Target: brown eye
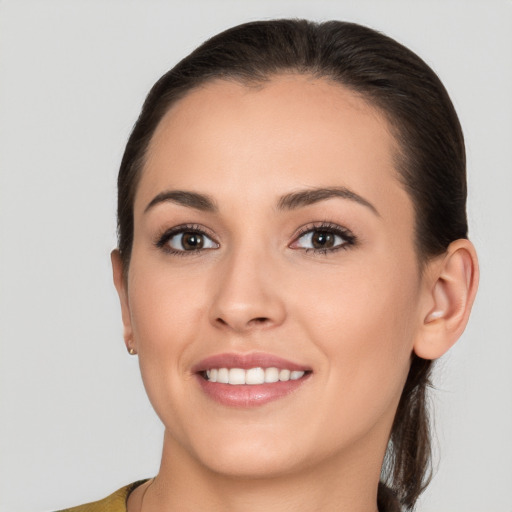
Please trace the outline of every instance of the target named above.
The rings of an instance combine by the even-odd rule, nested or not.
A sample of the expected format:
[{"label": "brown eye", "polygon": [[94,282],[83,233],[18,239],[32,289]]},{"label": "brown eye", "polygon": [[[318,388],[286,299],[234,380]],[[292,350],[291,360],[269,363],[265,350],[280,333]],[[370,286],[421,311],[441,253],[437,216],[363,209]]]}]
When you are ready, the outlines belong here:
[{"label": "brown eye", "polygon": [[316,231],[312,233],[311,242],[314,248],[330,248],[334,246],[335,239],[335,235],[331,233],[324,231]]},{"label": "brown eye", "polygon": [[351,247],[355,242],[355,237],[347,230],[338,226],[320,226],[316,228],[309,229],[296,239],[290,247],[295,249],[298,248],[308,251],[316,251],[320,253],[334,252],[338,249]]},{"label": "brown eye", "polygon": [[203,247],[204,243],[204,239],[202,235],[198,233],[183,233],[181,243],[182,247],[186,250],[190,250],[199,249]]},{"label": "brown eye", "polygon": [[198,231],[182,231],[177,232],[165,238],[167,239],[160,242],[161,246],[167,245],[172,250],[176,252],[185,252],[196,251],[204,249],[214,249],[220,246],[205,234]]}]

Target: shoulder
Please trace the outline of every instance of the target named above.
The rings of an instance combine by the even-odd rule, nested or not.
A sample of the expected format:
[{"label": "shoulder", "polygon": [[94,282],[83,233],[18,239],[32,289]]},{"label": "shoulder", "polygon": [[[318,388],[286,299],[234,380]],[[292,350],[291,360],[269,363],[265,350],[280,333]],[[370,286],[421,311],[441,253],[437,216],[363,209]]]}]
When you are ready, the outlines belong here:
[{"label": "shoulder", "polygon": [[126,512],[126,504],[129,494],[137,487],[147,481],[147,480],[141,480],[128,485],[121,488],[112,494],[101,500],[69,508],[63,509],[58,512]]}]

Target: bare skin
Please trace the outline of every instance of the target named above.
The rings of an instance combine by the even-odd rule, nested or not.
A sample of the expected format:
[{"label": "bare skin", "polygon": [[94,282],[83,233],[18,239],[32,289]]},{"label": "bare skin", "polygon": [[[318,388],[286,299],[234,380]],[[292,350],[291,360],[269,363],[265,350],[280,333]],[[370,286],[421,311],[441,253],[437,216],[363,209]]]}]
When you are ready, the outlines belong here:
[{"label": "bare skin", "polygon": [[[392,160],[397,148],[383,116],[354,93],[326,81],[295,75],[280,76],[256,89],[225,81],[212,82],[183,98],[168,112],[154,134],[135,200],[133,253],[126,282],[118,252],[112,254],[115,281],[121,300],[126,345],[139,353],[141,371],[148,395],[166,430],[160,471],[155,480],[136,489],[129,498],[127,511],[312,512],[375,512],[380,470],[395,413],[413,352],[425,358],[439,358],[463,333],[476,290],[478,270],[474,248],[467,239],[453,242],[446,254],[431,261],[421,274],[414,245],[414,216],[412,202],[398,180]],[[308,377],[296,391],[260,406],[234,407],[220,403],[204,393],[194,367],[204,358],[223,353],[250,354],[256,352],[278,356],[310,369]],[[207,196],[215,207],[208,211],[176,200],[155,201],[155,197],[170,191],[186,191]],[[323,188],[344,192],[294,203],[286,200],[291,193]],[[193,233],[201,239],[201,250],[184,244],[183,232]],[[184,225],[182,232],[163,237],[168,230]]]}]

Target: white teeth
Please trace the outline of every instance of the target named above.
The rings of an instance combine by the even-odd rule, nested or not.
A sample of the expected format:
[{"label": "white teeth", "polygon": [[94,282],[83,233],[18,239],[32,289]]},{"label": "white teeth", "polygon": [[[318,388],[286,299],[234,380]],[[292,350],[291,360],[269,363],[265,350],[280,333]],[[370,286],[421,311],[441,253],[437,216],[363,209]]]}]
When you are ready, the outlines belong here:
[{"label": "white teeth", "polygon": [[282,369],[279,373],[279,380],[282,381],[286,381],[290,380],[290,377],[291,371],[286,369]]},{"label": "white teeth", "polygon": [[254,385],[268,383],[274,383],[279,381],[284,382],[291,380],[297,380],[304,376],[305,371],[293,371],[286,369],[279,369],[275,367],[264,368],[257,367],[246,370],[239,368],[226,368],[210,369],[205,372],[208,381],[222,383],[233,385]]},{"label": "white teeth", "polygon": [[243,369],[235,368],[231,368],[229,371],[229,384],[238,385],[245,384],[246,382],[246,373]]},{"label": "white teeth", "polygon": [[222,383],[229,383],[229,370],[226,368],[220,368],[219,370],[218,368],[217,378],[217,382]]},{"label": "white teeth", "polygon": [[279,371],[277,368],[271,367],[266,369],[265,370],[265,382],[268,383],[273,383],[279,381]]},{"label": "white teeth", "polygon": [[254,385],[255,384],[263,384],[265,381],[265,371],[261,368],[252,368],[248,370],[246,370],[246,384]]}]

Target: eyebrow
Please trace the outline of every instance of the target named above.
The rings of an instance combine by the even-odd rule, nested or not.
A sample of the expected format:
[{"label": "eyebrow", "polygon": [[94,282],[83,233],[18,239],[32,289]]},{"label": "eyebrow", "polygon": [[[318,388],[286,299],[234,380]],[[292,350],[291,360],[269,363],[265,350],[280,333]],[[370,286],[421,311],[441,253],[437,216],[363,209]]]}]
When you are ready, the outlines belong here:
[{"label": "eyebrow", "polygon": [[179,205],[207,212],[217,212],[218,208],[214,200],[208,196],[203,194],[193,192],[178,190],[166,191],[161,193],[154,197],[146,207],[144,213],[146,212],[158,204],[166,202],[172,202]]},{"label": "eyebrow", "polygon": [[[281,197],[277,204],[277,210],[293,210],[336,197],[351,200],[366,207],[372,211],[375,215],[380,216],[376,208],[368,201],[356,193],[345,187],[326,187],[322,188],[317,188],[301,190],[287,194]],[[158,204],[166,202],[171,202],[183,206],[207,212],[218,213],[218,208],[214,200],[207,195],[194,192],[179,190],[165,191],[155,196],[145,208],[144,213]]]},{"label": "eyebrow", "polygon": [[337,197],[350,200],[362,205],[368,208],[376,215],[380,217],[380,214],[373,204],[356,193],[345,187],[329,187],[325,188],[317,188],[301,190],[287,194],[281,197],[277,205],[278,210],[292,210],[313,204],[318,202]]}]

